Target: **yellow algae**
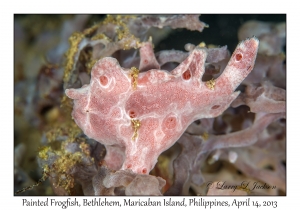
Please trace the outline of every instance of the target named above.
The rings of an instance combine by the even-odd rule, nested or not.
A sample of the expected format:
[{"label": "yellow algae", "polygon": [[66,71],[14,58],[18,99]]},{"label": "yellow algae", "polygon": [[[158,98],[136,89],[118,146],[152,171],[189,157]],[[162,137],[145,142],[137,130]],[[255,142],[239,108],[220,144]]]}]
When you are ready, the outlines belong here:
[{"label": "yellow algae", "polygon": [[135,140],[137,138],[138,134],[138,129],[140,128],[141,124],[141,123],[137,118],[136,120],[134,119],[131,120],[132,124],[132,125],[134,129],[134,133],[132,139],[133,140]]},{"label": "yellow algae", "polygon": [[209,89],[214,90],[215,86],[216,83],[214,79],[212,79],[208,81],[207,80],[206,85]]},{"label": "yellow algae", "polygon": [[135,68],[137,67],[132,67],[131,69],[130,76],[132,79],[132,86],[134,90],[136,90],[137,84],[137,80],[139,72],[139,69]]}]

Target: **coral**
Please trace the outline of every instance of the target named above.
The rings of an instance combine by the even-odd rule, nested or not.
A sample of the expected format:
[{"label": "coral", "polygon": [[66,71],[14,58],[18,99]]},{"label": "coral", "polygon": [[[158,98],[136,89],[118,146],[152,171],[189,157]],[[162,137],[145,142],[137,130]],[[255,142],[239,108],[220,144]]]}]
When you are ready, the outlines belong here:
[{"label": "coral", "polygon": [[269,55],[276,55],[280,53],[285,43],[286,31],[286,24],[285,22],[277,23],[276,24],[267,22],[257,21],[248,21],[239,29],[238,33],[238,37],[240,41],[254,34],[258,37],[261,42],[261,45],[259,49],[259,53]]},{"label": "coral", "polygon": [[132,169],[133,172],[145,174],[149,173],[156,163],[159,155],[175,143],[190,124],[197,119],[216,117],[224,112],[240,92],[233,92],[243,79],[250,73],[253,68],[258,48],[258,41],[255,37],[244,41],[238,45],[222,75],[218,79],[205,82],[200,81],[205,71],[204,65],[207,55],[206,49],[195,48],[190,54],[180,65],[169,73],[165,71],[151,68],[159,66],[155,58],[151,42],[143,43],[140,52],[140,69],[149,69],[146,73],[140,73],[137,77],[132,77],[132,70],[121,68],[116,60],[112,58],[104,58],[98,61],[94,66],[91,73],[91,80],[89,85],[85,85],[79,89],[67,89],[66,93],[69,98],[74,99],[74,108],[72,114],[75,121],[88,137],[92,138],[105,145],[108,154],[105,160],[107,165],[114,170],[123,169]]},{"label": "coral", "polygon": [[256,113],[260,112],[269,113],[276,113],[285,112],[286,108],[286,92],[284,89],[273,86],[270,82],[263,82],[263,84],[259,86],[254,84],[248,85],[244,93],[239,95],[237,99],[230,105],[233,107],[237,107],[241,105],[246,105],[250,107],[250,111]]},{"label": "coral", "polygon": [[41,148],[39,155],[40,157],[39,162],[44,168],[44,176],[45,178],[49,177],[52,183],[55,194],[60,195],[76,195],[80,194],[79,186],[81,186],[84,195],[161,195],[161,189],[165,184],[165,180],[159,177],[148,175],[142,175],[134,173],[129,170],[112,171],[105,166],[98,166],[97,163],[103,159],[103,146],[96,142],[88,144],[83,138],[77,138],[73,141],[65,141],[59,145],[63,148],[55,149],[54,146]]}]

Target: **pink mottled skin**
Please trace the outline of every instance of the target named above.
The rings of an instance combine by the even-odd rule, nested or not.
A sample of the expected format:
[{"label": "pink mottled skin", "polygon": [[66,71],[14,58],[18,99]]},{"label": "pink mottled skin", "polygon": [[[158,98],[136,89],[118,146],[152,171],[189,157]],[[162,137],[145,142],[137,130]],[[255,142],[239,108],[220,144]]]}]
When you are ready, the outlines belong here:
[{"label": "pink mottled skin", "polygon": [[[193,121],[203,118],[213,118],[223,113],[240,92],[233,92],[253,68],[258,48],[258,41],[255,37],[244,41],[238,45],[222,75],[216,79],[214,89],[209,88],[201,79],[205,71],[204,66],[207,54],[205,49],[196,48],[180,65],[171,72],[155,69],[148,69],[154,67],[160,68],[154,56],[151,42],[144,43],[140,50],[141,59],[140,66],[144,71],[138,75],[136,89],[132,84],[131,71],[120,67],[116,59],[109,57],[101,59],[95,64],[92,70],[90,84],[78,89],[67,89],[66,93],[69,98],[74,99],[74,105],[72,115],[77,124],[87,136],[96,140],[105,145],[107,150],[105,161],[108,167],[115,170],[131,168],[135,173],[148,174],[156,163],[159,155],[174,144]],[[139,120],[141,124],[137,131],[137,137],[133,139],[135,130],[131,119]]]}]

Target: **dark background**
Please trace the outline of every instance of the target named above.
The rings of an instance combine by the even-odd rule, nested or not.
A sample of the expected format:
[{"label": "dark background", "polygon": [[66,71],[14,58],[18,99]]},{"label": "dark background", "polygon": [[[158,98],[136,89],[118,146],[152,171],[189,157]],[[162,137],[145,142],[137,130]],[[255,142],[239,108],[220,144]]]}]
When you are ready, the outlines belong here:
[{"label": "dark background", "polygon": [[[162,40],[159,44],[155,46],[155,51],[167,49],[173,49],[185,51],[183,46],[187,43],[191,43],[197,45],[201,42],[205,42],[207,44],[211,44],[219,46],[227,45],[228,48],[232,53],[239,41],[237,36],[238,30],[242,24],[249,20],[256,20],[260,21],[277,23],[282,22],[286,22],[286,14],[201,14],[200,19],[203,22],[209,25],[209,27],[204,29],[201,33],[198,31],[191,31],[184,29],[173,29],[173,33],[169,35],[166,39]],[[106,15],[102,14],[97,15],[92,15],[87,25],[89,26],[104,19]],[[51,19],[54,20],[59,20],[62,15],[47,14],[42,16],[47,20]],[[29,15],[20,14],[16,14],[15,17],[17,19],[21,19]],[[33,18],[33,22],[30,26],[35,25],[35,21],[42,21],[39,16],[37,19]],[[64,15],[67,16],[73,16],[71,15]],[[30,30],[34,30],[32,27]]]},{"label": "dark background", "polygon": [[254,20],[277,23],[282,22],[286,22],[286,14],[203,14],[199,17],[201,21],[209,25],[209,27],[204,29],[201,33],[197,31],[189,31],[185,29],[174,29],[175,32],[170,35],[157,46],[155,50],[159,51],[159,48],[169,49],[184,50],[184,45],[187,43],[191,43],[196,45],[203,41],[207,44],[213,44],[218,46],[222,46],[227,45],[228,48],[232,53],[239,41],[237,36],[238,30],[242,24],[249,20]]}]

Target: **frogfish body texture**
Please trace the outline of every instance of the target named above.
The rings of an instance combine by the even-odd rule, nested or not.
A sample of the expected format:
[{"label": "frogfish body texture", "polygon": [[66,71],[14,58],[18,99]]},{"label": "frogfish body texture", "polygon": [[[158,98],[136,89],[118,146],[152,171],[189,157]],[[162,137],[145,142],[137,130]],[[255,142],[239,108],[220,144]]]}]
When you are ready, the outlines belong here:
[{"label": "frogfish body texture", "polygon": [[[78,89],[67,89],[65,92],[68,97],[74,100],[74,105],[72,115],[74,120],[87,136],[105,145],[107,151],[105,161],[108,167],[115,170],[131,168],[135,173],[148,174],[155,164],[159,155],[174,144],[193,121],[203,118],[213,118],[223,113],[240,92],[233,92],[246,76],[252,71],[256,57],[259,42],[255,37],[243,41],[237,47],[223,73],[215,80],[205,82],[201,80],[205,70],[205,62],[207,55],[206,49],[195,48],[181,64],[170,72],[157,69],[152,69],[139,73],[137,69],[123,69],[115,58],[107,57],[99,60],[92,68],[90,84]],[[144,69],[148,66],[160,68],[155,58],[151,42],[142,43],[140,51],[141,60],[139,68]]]}]

